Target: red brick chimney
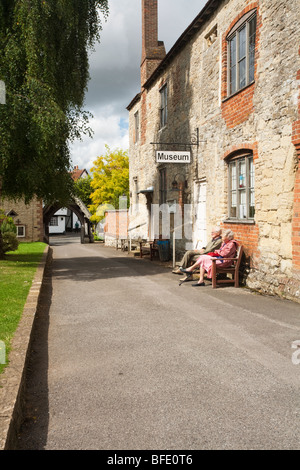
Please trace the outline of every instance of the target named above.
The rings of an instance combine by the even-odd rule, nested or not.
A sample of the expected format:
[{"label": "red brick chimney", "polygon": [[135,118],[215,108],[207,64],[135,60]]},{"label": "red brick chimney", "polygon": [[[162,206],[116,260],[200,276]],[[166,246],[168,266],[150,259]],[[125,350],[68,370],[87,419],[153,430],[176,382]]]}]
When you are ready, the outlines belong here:
[{"label": "red brick chimney", "polygon": [[164,44],[162,41],[158,41],[158,0],[142,0],[142,49],[141,72],[141,85],[143,85],[166,55]]}]

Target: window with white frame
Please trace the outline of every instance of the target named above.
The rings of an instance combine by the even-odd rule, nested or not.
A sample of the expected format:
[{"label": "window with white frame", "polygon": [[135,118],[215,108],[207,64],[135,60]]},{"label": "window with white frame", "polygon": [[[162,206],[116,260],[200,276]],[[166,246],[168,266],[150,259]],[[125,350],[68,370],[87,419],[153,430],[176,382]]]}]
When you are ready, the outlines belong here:
[{"label": "window with white frame", "polygon": [[160,128],[163,128],[167,123],[167,84],[165,84],[160,90]]},{"label": "window with white frame", "polygon": [[255,50],[256,28],[256,10],[249,12],[241,18],[231,30],[227,37],[228,49],[228,95],[232,95],[241,89],[245,87],[254,81],[255,61]]},{"label": "window with white frame", "polygon": [[17,230],[17,237],[25,237],[25,225],[20,225],[16,226]]},{"label": "window with white frame", "polygon": [[228,162],[229,172],[229,219],[240,221],[253,221],[255,213],[254,192],[255,187],[253,157],[251,153],[233,158]]}]

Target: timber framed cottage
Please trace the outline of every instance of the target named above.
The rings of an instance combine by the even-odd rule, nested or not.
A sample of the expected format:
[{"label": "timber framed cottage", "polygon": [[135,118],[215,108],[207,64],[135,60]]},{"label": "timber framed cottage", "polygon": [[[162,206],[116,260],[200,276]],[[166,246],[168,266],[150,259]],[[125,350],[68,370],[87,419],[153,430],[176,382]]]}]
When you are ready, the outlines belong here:
[{"label": "timber framed cottage", "polygon": [[[232,229],[237,239],[245,248],[248,287],[267,293],[273,293],[300,301],[300,123],[299,0],[208,0],[204,7],[167,54],[158,36],[157,0],[142,0],[142,40],[141,89],[128,106],[130,135],[130,193],[131,201],[129,221],[131,235],[152,239],[162,236],[172,238],[172,228],[184,225],[175,241],[178,255],[201,240],[201,246],[205,245],[215,224]],[[156,206],[168,208],[170,220],[169,235],[159,211],[158,223],[153,223],[153,211]]]}]

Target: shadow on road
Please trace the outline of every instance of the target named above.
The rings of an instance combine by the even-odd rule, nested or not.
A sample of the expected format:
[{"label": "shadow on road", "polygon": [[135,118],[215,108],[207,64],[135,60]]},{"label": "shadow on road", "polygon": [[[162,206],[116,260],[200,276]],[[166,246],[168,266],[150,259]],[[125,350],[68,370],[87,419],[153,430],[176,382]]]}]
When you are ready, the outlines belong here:
[{"label": "shadow on road", "polygon": [[57,278],[62,280],[66,279],[70,280],[85,281],[92,281],[104,279],[124,277],[149,276],[167,272],[165,268],[157,265],[147,260],[137,259],[124,256],[125,257],[118,257],[102,258],[91,253],[91,256],[86,257],[62,259],[56,259],[53,266],[53,275]]}]

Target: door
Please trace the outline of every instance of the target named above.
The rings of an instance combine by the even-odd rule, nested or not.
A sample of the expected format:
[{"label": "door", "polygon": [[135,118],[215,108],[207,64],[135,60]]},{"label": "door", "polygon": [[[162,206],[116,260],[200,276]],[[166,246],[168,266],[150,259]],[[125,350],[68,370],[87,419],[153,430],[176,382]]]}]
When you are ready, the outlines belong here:
[{"label": "door", "polygon": [[206,219],[206,181],[195,182],[195,214],[194,225],[193,240],[194,248],[199,249],[206,246],[207,242]]}]

